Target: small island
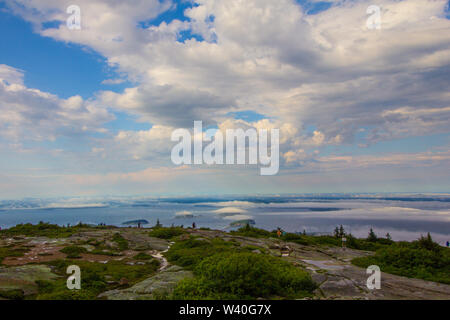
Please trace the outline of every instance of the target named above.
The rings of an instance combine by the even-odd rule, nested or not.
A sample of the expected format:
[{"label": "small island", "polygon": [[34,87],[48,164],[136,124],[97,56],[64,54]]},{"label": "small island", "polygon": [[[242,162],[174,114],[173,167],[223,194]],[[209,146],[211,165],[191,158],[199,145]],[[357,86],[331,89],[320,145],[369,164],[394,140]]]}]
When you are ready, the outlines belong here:
[{"label": "small island", "polygon": [[244,219],[246,220],[241,220],[235,221],[231,223],[230,222],[230,227],[245,227],[247,225],[255,225],[255,221],[251,219]]},{"label": "small island", "polygon": [[149,221],[145,220],[146,219],[142,219],[140,220],[135,220],[123,222],[122,225],[142,225],[149,224]]}]

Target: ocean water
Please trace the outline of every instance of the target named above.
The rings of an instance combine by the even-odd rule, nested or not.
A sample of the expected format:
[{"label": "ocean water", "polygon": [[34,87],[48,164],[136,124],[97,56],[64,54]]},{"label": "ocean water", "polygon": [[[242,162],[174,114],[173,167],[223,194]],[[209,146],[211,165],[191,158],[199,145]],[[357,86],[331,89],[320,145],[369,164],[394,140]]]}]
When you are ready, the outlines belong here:
[{"label": "ocean water", "polygon": [[347,231],[358,237],[366,237],[371,227],[380,236],[385,236],[388,231],[394,240],[413,240],[429,232],[436,241],[442,244],[450,240],[450,195],[302,195],[298,196],[256,196],[177,198],[117,198],[85,199],[81,198],[41,200],[32,199],[17,201],[0,201],[0,227],[7,228],[20,223],[36,223],[43,221],[62,225],[82,223],[123,226],[125,221],[144,219],[149,221],[149,227],[155,224],[158,218],[164,226],[191,226],[194,221],[197,227],[205,227],[222,230],[231,230],[230,223],[234,221],[249,219],[255,220],[255,227],[271,230],[280,227],[289,232],[304,232],[315,234],[332,233],[335,227],[342,224]]}]

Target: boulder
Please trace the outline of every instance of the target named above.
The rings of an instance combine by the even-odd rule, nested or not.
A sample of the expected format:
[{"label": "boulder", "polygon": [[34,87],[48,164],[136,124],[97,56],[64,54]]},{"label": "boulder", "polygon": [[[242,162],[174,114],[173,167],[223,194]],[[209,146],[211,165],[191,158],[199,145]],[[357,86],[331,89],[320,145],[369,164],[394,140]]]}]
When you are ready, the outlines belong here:
[{"label": "boulder", "polygon": [[110,300],[153,300],[160,296],[170,294],[179,282],[184,279],[193,277],[192,272],[183,269],[177,266],[171,266],[163,271],[147,279],[140,282],[129,288],[121,290],[113,290],[105,292],[99,295],[99,298],[106,298]]}]

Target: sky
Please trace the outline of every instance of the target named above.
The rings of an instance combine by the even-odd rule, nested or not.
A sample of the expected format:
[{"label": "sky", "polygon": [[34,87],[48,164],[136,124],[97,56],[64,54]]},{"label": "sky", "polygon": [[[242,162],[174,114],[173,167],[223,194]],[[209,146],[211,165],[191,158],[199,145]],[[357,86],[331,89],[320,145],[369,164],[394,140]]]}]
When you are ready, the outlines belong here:
[{"label": "sky", "polygon": [[[272,194],[293,193],[404,192],[450,192],[450,16],[448,0],[336,0],[330,1],[296,0],[69,0],[2,0],[0,4],[0,200],[39,197],[115,195]],[[280,170],[276,176],[261,176],[256,166],[174,165],[170,157],[172,148],[171,133],[178,128],[193,128],[194,121],[203,121],[205,127],[223,130],[234,128],[280,129]],[[66,22],[70,15],[65,11],[71,4],[81,8],[81,30],[68,29]],[[380,7],[380,28],[367,28],[368,8],[371,4]]]}]

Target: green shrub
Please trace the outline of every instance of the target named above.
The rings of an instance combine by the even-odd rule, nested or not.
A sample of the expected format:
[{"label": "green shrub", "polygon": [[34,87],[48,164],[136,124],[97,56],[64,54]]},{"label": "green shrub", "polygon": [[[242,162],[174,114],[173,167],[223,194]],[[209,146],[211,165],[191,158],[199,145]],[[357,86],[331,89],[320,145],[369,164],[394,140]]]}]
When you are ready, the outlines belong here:
[{"label": "green shrub", "polygon": [[119,250],[122,251],[127,250],[129,247],[128,241],[124,238],[119,233],[115,233],[112,240],[117,243]]},{"label": "green shrub", "polygon": [[394,243],[393,241],[388,239],[382,238],[376,238],[370,237],[367,239],[358,239],[354,237],[351,234],[346,236],[347,240],[346,246],[353,249],[360,250],[371,251],[375,251],[389,246]]},{"label": "green shrub", "polygon": [[[90,245],[96,247],[90,252],[93,254],[109,256],[121,256],[123,255],[119,252],[115,252],[110,246],[105,245],[105,240],[101,240],[93,239],[91,238],[84,242],[85,244]],[[118,245],[120,251],[120,247],[119,243],[122,243],[121,247],[128,247],[128,243],[124,238],[120,239],[120,238],[116,236],[116,242]]]},{"label": "green shrub", "polygon": [[430,233],[428,233],[426,237],[421,236],[419,239],[413,242],[412,241],[412,246],[418,248],[424,249],[435,252],[440,252],[442,248],[440,245],[432,240]]},{"label": "green shrub", "polygon": [[192,280],[186,280],[177,286],[174,292],[174,299],[210,299],[252,299],[260,297],[267,298],[275,296],[293,298],[308,295],[317,287],[307,272],[279,258],[267,255],[244,252],[225,253],[216,254],[205,259],[197,265],[194,271],[196,278]]},{"label": "green shrub", "polygon": [[55,288],[55,281],[43,280],[36,280],[35,283],[37,284],[39,293],[51,293]]},{"label": "green shrub", "polygon": [[64,248],[59,251],[67,255],[67,258],[71,258],[69,259],[76,258],[81,258],[81,254],[83,253],[87,253],[87,249],[83,247],[75,246],[68,246]]},{"label": "green shrub", "polygon": [[149,234],[149,236],[164,239],[170,239],[181,235],[186,233],[186,232],[183,228],[179,227],[172,227],[168,228],[160,227],[155,227]]},{"label": "green shrub", "polygon": [[285,233],[284,235],[280,237],[281,240],[295,243],[308,246],[313,245],[336,246],[341,246],[342,244],[342,240],[340,239],[336,239],[335,237],[331,236],[315,236],[299,234],[289,233]]},{"label": "green shrub", "polygon": [[176,287],[170,298],[177,300],[236,300],[240,298],[235,295],[224,292],[218,292],[215,289],[215,285],[205,279],[193,278],[189,278],[181,281]]},{"label": "green shrub", "polygon": [[10,290],[0,290],[0,298],[12,300],[23,300],[24,298],[24,294],[23,290],[19,289],[12,289]]},{"label": "green shrub", "polygon": [[20,248],[4,247],[0,247],[0,265],[5,257],[20,257],[24,256],[24,253],[29,251],[29,249],[27,248]]},{"label": "green shrub", "polygon": [[134,256],[134,259],[137,260],[150,260],[154,258],[152,256],[142,252]]},{"label": "green shrub", "polygon": [[438,244],[434,245],[430,243],[430,239],[426,240],[421,240],[410,243],[401,243],[382,248],[377,250],[374,256],[356,258],[352,260],[352,263],[361,267],[366,268],[370,265],[378,265],[383,272],[390,273],[413,278],[420,278],[426,280],[450,284],[450,249],[441,247]]},{"label": "green shrub", "polygon": [[218,238],[210,240],[200,240],[191,238],[184,241],[180,241],[174,244],[165,254],[165,255],[169,262],[173,263],[191,270],[204,259],[217,253],[229,251],[240,246],[239,243],[232,242],[228,242]]},{"label": "green shrub", "polygon": [[[342,246],[342,242],[341,238],[337,238],[334,236],[314,236],[302,234],[290,233],[284,233],[280,238],[282,241],[291,242],[303,245],[314,245],[337,246]],[[230,231],[230,234],[235,235],[257,238],[278,238],[276,231],[270,231],[259,229],[248,225],[235,231]],[[347,239],[347,247],[357,249],[374,251],[380,247],[380,244],[391,244],[393,241],[388,242],[381,238],[377,239],[375,243],[355,238],[348,234]]]},{"label": "green shrub", "polygon": [[[103,263],[91,262],[80,260],[76,261],[66,260],[58,260],[47,263],[51,266],[57,274],[62,276],[61,279],[53,281],[36,281],[38,286],[39,292],[36,298],[42,300],[87,300],[96,299],[98,295],[102,292],[120,287],[119,281],[124,278],[128,280],[128,285],[132,285],[149,277],[155,273],[159,267],[159,262],[155,259],[147,261],[144,265],[129,265],[124,261],[110,261],[104,264]],[[81,290],[71,290],[67,289],[66,282],[67,277],[66,270],[69,265],[78,265],[81,270]]]},{"label": "green shrub", "polygon": [[61,238],[68,237],[80,231],[81,229],[92,228],[88,225],[83,224],[79,224],[75,226],[69,227],[61,227],[57,225],[43,222],[39,222],[38,224],[34,225],[30,223],[24,224],[19,224],[11,228],[0,231],[0,234],[4,234],[10,236],[20,235],[29,236],[43,236],[51,238]]},{"label": "green shrub", "polygon": [[250,237],[259,238],[264,238],[277,237],[276,232],[272,231],[272,232],[262,229],[260,229],[253,227],[248,224],[246,226],[239,229],[235,231],[230,231],[230,234],[235,235]]}]

